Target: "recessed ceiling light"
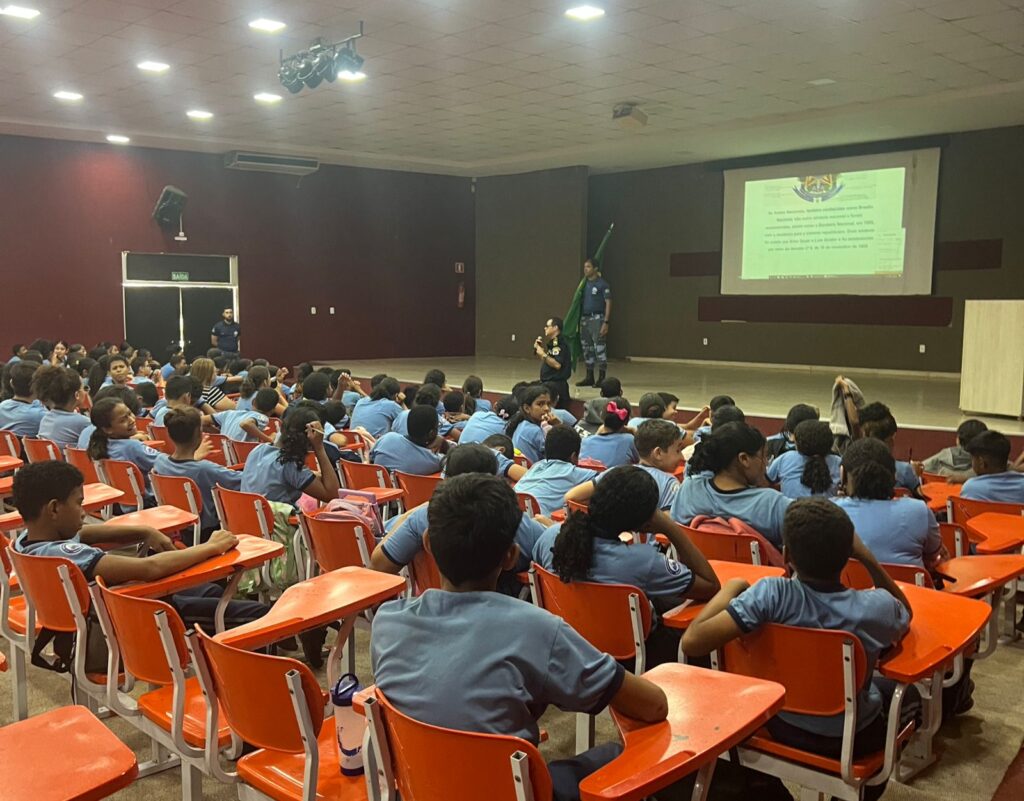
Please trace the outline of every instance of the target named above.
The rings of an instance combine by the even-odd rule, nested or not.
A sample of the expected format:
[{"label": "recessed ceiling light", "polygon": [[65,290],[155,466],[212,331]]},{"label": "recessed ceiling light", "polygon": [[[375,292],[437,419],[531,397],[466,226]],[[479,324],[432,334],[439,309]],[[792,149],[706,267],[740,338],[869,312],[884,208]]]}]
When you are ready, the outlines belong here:
[{"label": "recessed ceiling light", "polygon": [[53,97],[62,101],[75,102],[79,101],[83,99],[83,95],[77,92],[64,90],[60,90],[53,93]]},{"label": "recessed ceiling light", "polygon": [[360,71],[342,70],[337,73],[338,79],[349,82],[358,82],[363,80],[367,77],[365,72]]},{"label": "recessed ceiling light", "polygon": [[107,141],[113,144],[121,144],[119,145],[127,144],[131,141],[129,137],[122,135],[112,134],[105,137]]},{"label": "recessed ceiling light", "polygon": [[278,32],[286,27],[285,23],[275,20],[264,18],[260,18],[249,22],[249,28],[263,32],[272,33]]},{"label": "recessed ceiling light", "polygon": [[214,115],[212,112],[197,109],[187,110],[186,114],[189,118],[199,120],[210,120]]},{"label": "recessed ceiling light", "polygon": [[820,78],[806,82],[810,85],[815,86],[823,86],[835,84],[837,82],[833,79],[827,78]]},{"label": "recessed ceiling light", "polygon": [[279,95],[265,92],[261,92],[254,95],[254,99],[258,102],[269,104],[277,103],[283,98]]},{"label": "recessed ceiling light", "polygon": [[565,16],[581,21],[587,21],[602,17],[606,12],[601,8],[589,5],[584,5],[571,8],[565,12]]},{"label": "recessed ceiling light", "polygon": [[0,15],[9,16],[27,20],[36,18],[40,13],[38,10],[30,8],[13,5],[9,5],[0,9]]},{"label": "recessed ceiling light", "polygon": [[154,61],[144,61],[137,64],[138,69],[149,72],[161,73],[169,69],[170,65],[166,63]]}]

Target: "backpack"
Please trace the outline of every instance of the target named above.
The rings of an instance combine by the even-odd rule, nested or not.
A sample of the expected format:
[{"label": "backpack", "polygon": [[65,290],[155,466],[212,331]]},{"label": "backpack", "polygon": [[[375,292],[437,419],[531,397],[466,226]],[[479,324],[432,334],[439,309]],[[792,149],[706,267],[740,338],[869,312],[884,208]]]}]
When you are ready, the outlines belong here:
[{"label": "backpack", "polygon": [[713,533],[735,535],[740,534],[752,537],[757,540],[761,553],[762,563],[766,565],[785,568],[786,565],[779,550],[758,531],[741,520],[734,517],[727,519],[720,517],[712,517],[705,515],[697,515],[691,521],[688,527]]},{"label": "backpack", "polygon": [[339,489],[339,497],[329,502],[318,514],[319,519],[351,521],[358,523],[367,529],[378,542],[384,535],[384,531],[379,508],[373,493],[347,489]]}]

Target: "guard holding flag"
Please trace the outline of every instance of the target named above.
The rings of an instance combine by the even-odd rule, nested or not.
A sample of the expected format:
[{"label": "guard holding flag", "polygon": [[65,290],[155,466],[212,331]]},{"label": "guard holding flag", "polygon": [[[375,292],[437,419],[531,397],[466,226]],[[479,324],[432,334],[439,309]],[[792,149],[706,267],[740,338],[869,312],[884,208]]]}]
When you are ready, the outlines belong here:
[{"label": "guard holding flag", "polygon": [[[591,386],[600,385],[605,379],[607,367],[606,337],[608,332],[611,309],[611,289],[594,260],[588,259],[584,264],[585,285],[583,289],[580,325],[580,336],[584,361],[586,365],[586,377],[577,382],[576,386]],[[599,372],[595,381],[595,368]]]},{"label": "guard holding flag", "polygon": [[570,398],[568,381],[572,370],[571,357],[568,345],[562,337],[563,320],[553,316],[545,322],[543,337],[537,337],[534,343],[535,354],[541,360],[540,381],[556,385],[559,393],[558,408],[567,408]]}]

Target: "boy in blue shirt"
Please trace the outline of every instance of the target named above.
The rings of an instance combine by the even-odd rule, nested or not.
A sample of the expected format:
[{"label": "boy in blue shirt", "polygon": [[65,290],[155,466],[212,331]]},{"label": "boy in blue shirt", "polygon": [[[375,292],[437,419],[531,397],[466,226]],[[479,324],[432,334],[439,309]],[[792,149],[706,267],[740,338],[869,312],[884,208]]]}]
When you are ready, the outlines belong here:
[{"label": "boy in blue shirt", "polygon": [[581,468],[576,465],[582,441],[577,431],[567,426],[561,425],[551,428],[544,442],[546,458],[534,463],[515,487],[516,491],[530,494],[537,500],[543,515],[547,516],[564,505],[566,493],[578,485],[594,480],[598,475],[596,471]]},{"label": "boy in blue shirt", "polygon": [[[420,475],[431,475],[440,471],[441,467],[442,457],[430,448],[438,439],[438,420],[435,406],[418,405],[408,412],[407,422],[408,436],[392,431],[384,434],[373,446],[370,452],[370,463],[378,464],[393,472],[397,471]],[[440,440],[440,446],[445,449],[448,443],[444,440]]]},{"label": "boy in blue shirt", "polygon": [[229,410],[212,414],[213,423],[219,428],[221,434],[233,440],[251,442],[270,442],[274,439],[263,431],[269,423],[269,418],[275,411],[279,398],[278,394],[274,389],[265,388],[256,392],[252,401],[253,407],[252,411]]},{"label": "boy in blue shirt", "polygon": [[[468,731],[516,736],[539,743],[538,717],[549,703],[566,710],[595,714],[610,704],[617,712],[644,722],[664,721],[669,707],[661,688],[624,670],[611,656],[596,649],[559,618],[546,611],[494,591],[501,571],[512,569],[519,557],[515,534],[520,514],[513,491],[496,476],[472,474],[446,479],[430,499],[427,545],[442,575],[442,590],[428,590],[418,597],[386,603],[376,612],[371,640],[372,667],[377,686],[401,712],[428,724]],[[610,742],[571,759],[549,763],[555,800],[567,801],[579,798],[579,781],[615,757],[622,748]]]},{"label": "boy in blue shirt", "polygon": [[0,402],[0,429],[9,430],[18,437],[37,437],[40,423],[47,410],[45,406],[35,398],[32,388],[32,380],[37,370],[41,367],[40,363],[24,360],[20,360],[6,370],[12,397]]},{"label": "boy in blue shirt", "polygon": [[1024,474],[1007,469],[1011,446],[1009,439],[998,431],[987,430],[974,437],[968,444],[966,448],[971,457],[971,466],[976,475],[966,481],[963,485],[960,497],[975,500],[1007,503],[1024,504]]},{"label": "boy in blue shirt", "polygon": [[[795,578],[764,578],[751,587],[744,579],[731,579],[703,610],[683,635],[682,648],[689,657],[704,656],[766,623],[846,631],[860,639],[868,659],[867,679],[858,694],[858,719],[853,751],[854,759],[882,750],[886,737],[887,694],[892,695],[893,685],[871,676],[880,654],[895,644],[908,632],[912,612],[905,596],[855,534],[852,522],[841,509],[824,498],[808,498],[795,501],[787,510],[783,529],[784,555],[795,571]],[[841,755],[844,714],[823,717],[782,712],[766,724],[773,738],[786,744],[837,760]],[[843,569],[851,556],[859,560],[869,571],[876,589],[858,591],[845,588],[839,580]],[[878,799],[886,785],[864,786],[864,800]]]}]

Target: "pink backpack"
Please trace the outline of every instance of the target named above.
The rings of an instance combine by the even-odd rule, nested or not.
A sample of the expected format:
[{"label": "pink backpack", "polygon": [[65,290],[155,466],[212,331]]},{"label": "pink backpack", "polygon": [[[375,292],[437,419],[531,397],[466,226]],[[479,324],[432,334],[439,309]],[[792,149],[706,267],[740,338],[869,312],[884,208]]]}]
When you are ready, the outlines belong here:
[{"label": "pink backpack", "polygon": [[339,497],[328,502],[316,517],[322,519],[352,521],[364,526],[373,536],[375,540],[380,540],[384,534],[383,526],[379,508],[375,496],[371,493],[343,488],[339,490]]},{"label": "pink backpack", "polygon": [[720,517],[712,517],[705,515],[698,515],[691,520],[689,527],[695,529],[721,534],[740,534],[752,537],[757,540],[761,553],[762,563],[766,565],[785,568],[786,565],[779,550],[759,532],[743,521],[734,517],[727,519]]}]

